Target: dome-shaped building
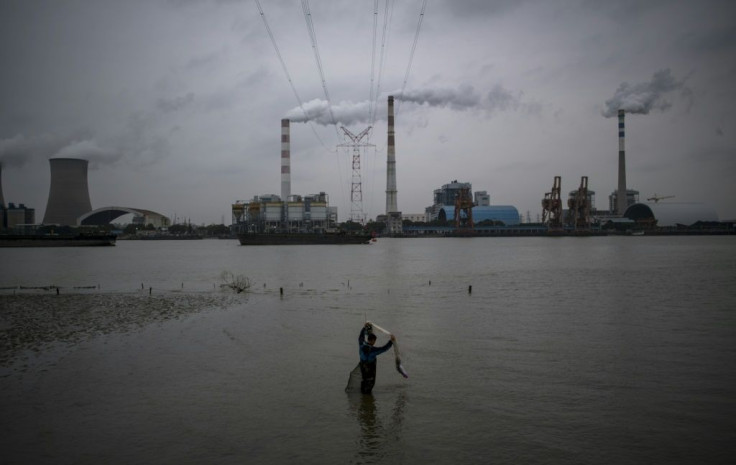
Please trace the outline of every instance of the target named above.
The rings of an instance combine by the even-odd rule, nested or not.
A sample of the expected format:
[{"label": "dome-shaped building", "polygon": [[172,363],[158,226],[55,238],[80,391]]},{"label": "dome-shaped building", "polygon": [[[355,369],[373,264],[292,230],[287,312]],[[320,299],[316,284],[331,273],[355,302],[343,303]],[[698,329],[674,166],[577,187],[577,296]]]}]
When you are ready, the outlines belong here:
[{"label": "dome-shaped building", "polygon": [[718,214],[711,208],[705,205],[697,203],[667,203],[637,203],[628,207],[625,212],[624,216],[638,223],[647,224],[654,226],[661,227],[691,226],[696,223],[701,222],[719,222]]},{"label": "dome-shaped building", "polygon": [[[476,206],[472,207],[473,222],[477,224],[485,220],[490,220],[502,223],[507,226],[516,226],[520,224],[520,218],[518,210],[514,206],[500,205],[494,205],[492,206]],[[439,209],[438,219],[445,221],[453,221],[455,216],[455,205],[445,205]],[[460,213],[464,218],[464,212]]]}]

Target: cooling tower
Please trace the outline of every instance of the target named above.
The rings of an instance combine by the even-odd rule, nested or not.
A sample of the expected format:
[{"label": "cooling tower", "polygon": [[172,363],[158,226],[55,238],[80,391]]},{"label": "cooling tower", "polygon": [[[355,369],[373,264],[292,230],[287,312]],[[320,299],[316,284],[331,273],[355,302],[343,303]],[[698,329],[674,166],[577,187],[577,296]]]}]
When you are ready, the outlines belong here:
[{"label": "cooling tower", "polygon": [[386,200],[386,215],[398,211],[397,202],[396,175],[395,144],[394,115],[394,96],[388,96],[388,121],[387,144],[387,177]]},{"label": "cooling tower", "polygon": [[618,110],[619,142],[619,152],[618,175],[617,203],[616,207],[618,215],[624,215],[627,205],[626,171],[625,166],[625,135],[624,120],[625,114],[624,110]]},{"label": "cooling tower", "polygon": [[49,196],[43,221],[44,224],[76,225],[78,217],[92,210],[89,194],[87,178],[88,161],[82,159],[56,158],[49,160],[51,173],[50,189]]},{"label": "cooling tower", "polygon": [[281,122],[281,200],[286,202],[291,194],[290,193],[291,188],[290,179],[290,119],[282,119]]}]

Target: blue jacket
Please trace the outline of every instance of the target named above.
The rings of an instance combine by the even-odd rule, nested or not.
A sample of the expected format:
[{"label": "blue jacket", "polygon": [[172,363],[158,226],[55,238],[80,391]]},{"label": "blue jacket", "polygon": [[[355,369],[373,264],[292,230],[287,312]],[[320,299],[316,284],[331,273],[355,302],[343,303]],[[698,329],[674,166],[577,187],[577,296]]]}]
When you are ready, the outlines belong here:
[{"label": "blue jacket", "polygon": [[360,358],[361,362],[375,363],[376,357],[382,353],[387,351],[393,346],[392,341],[390,341],[386,344],[380,347],[371,346],[365,339],[367,329],[363,328],[360,333],[358,341],[359,343],[359,348]]}]

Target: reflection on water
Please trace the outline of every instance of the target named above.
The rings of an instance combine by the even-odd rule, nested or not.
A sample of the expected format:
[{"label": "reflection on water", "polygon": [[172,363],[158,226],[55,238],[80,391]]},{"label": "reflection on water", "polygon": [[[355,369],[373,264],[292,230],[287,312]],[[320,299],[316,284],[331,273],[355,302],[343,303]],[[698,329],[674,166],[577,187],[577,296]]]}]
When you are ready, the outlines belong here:
[{"label": "reflection on water", "polygon": [[390,401],[384,397],[377,399],[374,395],[352,394],[348,395],[350,413],[357,419],[360,429],[360,435],[357,441],[358,449],[355,456],[356,463],[365,464],[377,463],[389,457],[395,462],[402,454],[403,443],[401,431],[404,420],[404,412],[407,401],[406,393],[402,390],[396,392],[390,416],[386,418],[382,417],[381,406],[388,405]]}]

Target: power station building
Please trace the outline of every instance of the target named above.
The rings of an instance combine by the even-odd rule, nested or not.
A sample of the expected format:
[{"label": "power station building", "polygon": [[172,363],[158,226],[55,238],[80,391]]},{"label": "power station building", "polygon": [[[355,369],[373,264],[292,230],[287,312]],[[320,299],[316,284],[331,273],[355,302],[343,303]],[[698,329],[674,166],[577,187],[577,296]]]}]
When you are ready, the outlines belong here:
[{"label": "power station building", "polygon": [[11,202],[6,205],[3,194],[2,183],[2,167],[0,164],[0,230],[6,229],[15,230],[35,223],[35,209],[26,207],[23,203],[17,205]]},{"label": "power station building", "polygon": [[637,203],[629,206],[625,212],[624,216],[638,224],[652,227],[654,226],[667,228],[687,226],[692,226],[698,223],[718,222],[719,218],[715,210],[702,204],[694,203],[654,202],[652,203]]},{"label": "power station building", "polygon": [[[456,199],[461,196],[463,192],[472,192],[472,184],[455,180],[433,191],[434,204],[425,208],[425,217],[427,222],[438,221],[453,221],[456,213]],[[474,195],[474,200],[472,208],[472,214],[473,222],[477,224],[484,221],[500,222],[507,226],[515,226],[520,224],[520,216],[518,211],[515,207],[507,205],[491,205],[491,198],[487,191],[476,191]],[[464,217],[465,213],[460,211],[460,218]]]},{"label": "power station building", "polygon": [[257,196],[247,202],[237,202],[232,205],[232,222],[237,233],[247,232],[252,233],[277,232],[297,233],[314,232],[324,232],[335,227],[337,222],[337,207],[329,207],[329,198],[323,191],[318,194],[302,196],[298,195],[289,195],[285,202],[280,196],[272,194]]},{"label": "power station building", "polygon": [[324,192],[304,196],[291,194],[290,159],[290,121],[286,119],[281,119],[281,196],[274,194],[255,196],[249,201],[245,202],[239,201],[231,205],[232,213],[232,228],[234,233],[253,233],[276,232],[287,233],[324,232],[335,227],[337,223],[337,207],[329,206],[329,196]]},{"label": "power station building", "polygon": [[[639,203],[640,196],[640,192],[636,190],[630,189],[626,189],[626,196],[624,204],[624,212],[630,207],[635,204]],[[609,212],[616,212],[618,207],[618,191],[615,191],[610,194],[609,199]]]}]

